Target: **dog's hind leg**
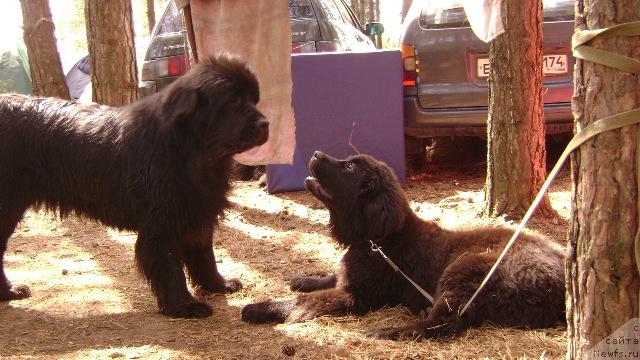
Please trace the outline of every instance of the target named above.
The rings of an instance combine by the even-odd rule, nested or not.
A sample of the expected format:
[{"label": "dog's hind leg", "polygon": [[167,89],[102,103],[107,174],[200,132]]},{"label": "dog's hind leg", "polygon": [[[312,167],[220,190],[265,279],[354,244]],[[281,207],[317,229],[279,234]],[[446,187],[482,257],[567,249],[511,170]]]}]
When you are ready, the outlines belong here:
[{"label": "dog's hind leg", "polygon": [[336,274],[332,274],[323,277],[315,276],[304,276],[293,278],[290,282],[290,288],[292,291],[309,292],[318,290],[334,288],[336,285],[337,279]]},{"label": "dog's hind leg", "polygon": [[12,285],[5,275],[3,262],[4,258],[4,254],[7,248],[8,240],[15,228],[22,218],[27,207],[8,207],[6,202],[0,202],[0,301],[5,301],[21,299],[29,297],[31,294],[29,288],[24,285]]},{"label": "dog's hind leg", "polygon": [[157,299],[160,312],[170,317],[189,318],[200,318],[212,315],[212,309],[208,304],[195,300],[187,288],[185,275],[183,269],[182,250],[178,248],[175,241],[170,240],[171,231],[154,229],[150,230],[140,230],[135,248],[137,264],[144,277],[148,280]]},{"label": "dog's hind leg", "polygon": [[479,299],[460,317],[459,312],[475,291],[492,264],[484,255],[468,254],[447,267],[440,279],[435,296],[435,303],[425,319],[409,326],[382,329],[371,332],[367,335],[378,338],[395,340],[403,338],[407,339],[444,337],[456,335],[471,325],[479,323],[483,320],[479,315],[478,306],[485,308],[487,303],[490,305],[495,299],[490,298],[492,283],[491,281],[480,295],[489,297],[485,300]]},{"label": "dog's hind leg", "polygon": [[237,279],[233,279],[225,280],[217,269],[215,257],[212,246],[212,239],[213,229],[211,226],[210,230],[204,231],[197,236],[193,241],[189,241],[185,247],[183,257],[185,266],[190,279],[193,285],[197,288],[206,292],[223,293],[230,293],[238,291],[242,288],[241,282]]}]

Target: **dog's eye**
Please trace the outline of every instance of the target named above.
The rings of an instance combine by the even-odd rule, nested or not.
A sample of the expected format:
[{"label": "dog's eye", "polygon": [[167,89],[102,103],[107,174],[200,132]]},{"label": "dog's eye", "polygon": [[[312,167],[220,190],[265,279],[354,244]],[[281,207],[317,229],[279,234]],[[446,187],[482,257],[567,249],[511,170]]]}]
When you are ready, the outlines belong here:
[{"label": "dog's eye", "polygon": [[344,168],[347,172],[353,172],[355,169],[355,164],[348,162],[349,163],[345,163]]}]

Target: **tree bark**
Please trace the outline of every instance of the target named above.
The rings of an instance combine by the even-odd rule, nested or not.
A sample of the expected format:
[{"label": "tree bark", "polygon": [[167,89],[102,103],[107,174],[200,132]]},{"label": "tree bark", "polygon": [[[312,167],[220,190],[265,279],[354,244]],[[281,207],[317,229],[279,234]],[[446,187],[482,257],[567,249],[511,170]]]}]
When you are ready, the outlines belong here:
[{"label": "tree bark", "polygon": [[[504,0],[502,6],[502,16],[505,32],[491,42],[490,48],[489,103],[487,171],[485,190],[485,215],[490,216],[506,215],[510,218],[520,218],[525,213],[544,181],[546,173],[545,131],[543,117],[542,78],[542,11],[541,0],[533,1],[522,1]],[[555,214],[546,195],[539,206],[539,211],[547,215]]]},{"label": "tree bark", "polygon": [[149,34],[152,34],[155,24],[155,1],[153,0],[146,0],[147,14],[147,15]]},{"label": "tree bark", "polygon": [[55,35],[55,26],[52,18],[48,0],[20,0],[23,17],[24,41],[27,48],[33,92],[34,95],[43,96],[50,96],[66,99],[70,98],[68,89],[63,72],[60,57],[57,48],[57,41]]},{"label": "tree bark", "polygon": [[128,104],[138,99],[137,76],[137,68],[134,41],[134,32],[132,22],[132,15],[131,0],[114,0],[110,1],[96,0],[85,0],[85,14],[87,30],[87,40],[91,62],[92,97],[95,102],[112,106],[120,106]]},{"label": "tree bark", "polygon": [[358,19],[364,24],[372,22],[378,22],[380,18],[380,0],[351,0],[351,7]]},{"label": "tree bark", "polygon": [[413,0],[403,0],[402,3],[401,18],[403,22],[405,18],[411,5]]},{"label": "tree bark", "polygon": [[366,21],[365,20],[364,15],[365,17],[365,11],[364,4],[363,0],[351,0],[351,7],[357,18],[362,22]]},{"label": "tree bark", "polygon": [[[604,133],[590,140],[575,151],[572,157],[572,179],[575,191],[572,201],[572,210],[566,265],[567,283],[568,359],[582,359],[592,355],[593,347],[629,320],[640,316],[638,306],[640,286],[640,278],[634,256],[634,242],[638,232],[638,203],[636,157],[639,126],[631,126]],[[578,130],[599,119],[640,107],[640,76],[577,59],[574,74],[574,91],[573,108]],[[640,0],[578,0],[576,23],[579,30],[600,29],[627,22],[640,20]],[[640,37],[618,37],[592,41],[592,46],[640,60]]]}]

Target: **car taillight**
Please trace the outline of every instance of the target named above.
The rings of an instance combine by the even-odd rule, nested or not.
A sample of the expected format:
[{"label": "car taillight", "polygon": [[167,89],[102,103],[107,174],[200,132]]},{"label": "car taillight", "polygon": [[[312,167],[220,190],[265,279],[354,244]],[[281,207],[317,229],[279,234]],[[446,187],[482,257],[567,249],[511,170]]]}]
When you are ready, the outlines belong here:
[{"label": "car taillight", "polygon": [[179,76],[185,73],[188,68],[185,54],[173,56],[156,60],[157,74],[158,77],[172,77]]},{"label": "car taillight", "polygon": [[314,41],[310,41],[306,42],[296,42],[292,43],[292,46],[291,53],[311,53],[316,52],[316,48],[315,43]]},{"label": "car taillight", "polygon": [[317,52],[333,52],[340,51],[343,49],[337,41],[318,41],[317,40],[316,45]]},{"label": "car taillight", "polygon": [[405,44],[401,44],[402,59],[403,65],[403,86],[416,86],[419,71],[418,66],[418,61],[416,55],[415,48],[411,45]]}]

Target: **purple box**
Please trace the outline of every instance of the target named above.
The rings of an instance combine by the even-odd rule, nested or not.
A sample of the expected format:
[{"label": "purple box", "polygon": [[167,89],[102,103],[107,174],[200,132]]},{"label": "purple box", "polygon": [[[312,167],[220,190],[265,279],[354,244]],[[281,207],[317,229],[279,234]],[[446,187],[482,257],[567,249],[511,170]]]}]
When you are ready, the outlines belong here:
[{"label": "purple box", "polygon": [[304,180],[308,175],[307,164],[314,151],[319,150],[338,158],[343,158],[357,153],[350,143],[361,153],[368,154],[385,162],[393,168],[399,180],[404,184],[405,176],[404,128],[402,102],[402,63],[400,50],[359,53],[333,53],[297,54],[292,56],[292,73],[293,89],[292,102],[296,119],[296,146],[292,165],[270,165],[266,166],[267,178],[267,189],[269,193],[304,190]]}]

